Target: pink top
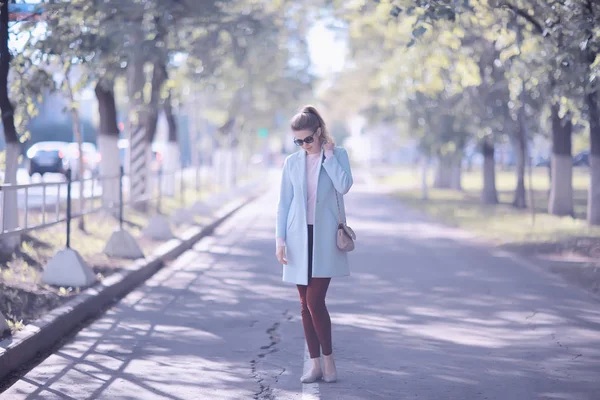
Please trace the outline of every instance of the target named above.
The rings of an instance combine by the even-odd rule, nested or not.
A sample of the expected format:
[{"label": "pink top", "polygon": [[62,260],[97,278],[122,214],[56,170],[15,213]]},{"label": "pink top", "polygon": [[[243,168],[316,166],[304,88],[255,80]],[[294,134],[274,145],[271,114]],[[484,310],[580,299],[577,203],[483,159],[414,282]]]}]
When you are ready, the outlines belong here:
[{"label": "pink top", "polygon": [[316,205],[317,187],[318,173],[320,165],[320,159],[321,153],[315,154],[307,154],[306,159],[306,171],[307,193],[307,222],[310,226],[314,224],[315,209]]},{"label": "pink top", "polygon": [[[316,204],[318,173],[321,163],[321,156],[320,152],[315,154],[307,154],[306,159],[306,169],[307,191],[307,223],[310,225],[314,224],[314,220]],[[285,241],[281,238],[276,238],[276,243],[277,247],[285,246]],[[326,158],[333,157],[333,152],[331,149],[325,152]]]}]

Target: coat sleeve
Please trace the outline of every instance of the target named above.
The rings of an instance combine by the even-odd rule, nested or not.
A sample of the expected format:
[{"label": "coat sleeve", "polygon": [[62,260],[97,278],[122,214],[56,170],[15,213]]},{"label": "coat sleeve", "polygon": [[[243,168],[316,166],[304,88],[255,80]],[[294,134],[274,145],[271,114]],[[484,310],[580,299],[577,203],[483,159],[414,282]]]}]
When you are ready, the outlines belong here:
[{"label": "coat sleeve", "polygon": [[333,156],[327,157],[324,162],[323,165],[333,184],[336,190],[343,195],[347,193],[353,185],[353,181],[348,154],[344,148],[337,148]]},{"label": "coat sleeve", "polygon": [[285,160],[283,168],[281,181],[280,194],[277,208],[276,229],[276,241],[278,245],[285,241],[286,237],[287,219],[293,197],[293,188],[289,171],[289,158]]}]

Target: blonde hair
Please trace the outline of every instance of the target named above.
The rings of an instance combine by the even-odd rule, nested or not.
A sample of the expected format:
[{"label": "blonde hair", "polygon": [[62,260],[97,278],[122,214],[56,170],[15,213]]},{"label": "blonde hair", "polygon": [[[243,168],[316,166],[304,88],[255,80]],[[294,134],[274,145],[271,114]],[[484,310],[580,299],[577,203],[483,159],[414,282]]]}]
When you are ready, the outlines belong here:
[{"label": "blonde hair", "polygon": [[296,131],[307,130],[313,132],[320,128],[320,139],[322,143],[333,142],[323,118],[313,105],[307,105],[291,119],[291,130]]}]

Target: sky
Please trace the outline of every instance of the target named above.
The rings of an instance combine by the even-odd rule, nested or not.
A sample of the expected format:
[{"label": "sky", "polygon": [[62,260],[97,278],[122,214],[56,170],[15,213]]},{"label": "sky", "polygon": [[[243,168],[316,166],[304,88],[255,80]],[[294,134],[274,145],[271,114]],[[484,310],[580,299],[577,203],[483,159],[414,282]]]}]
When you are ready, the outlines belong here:
[{"label": "sky", "polygon": [[332,74],[340,71],[344,66],[345,58],[347,50],[347,46],[344,39],[337,36],[335,32],[327,27],[327,21],[321,20],[316,22],[314,26],[309,31],[307,36],[311,60],[313,64],[314,73],[323,78],[326,78]]}]

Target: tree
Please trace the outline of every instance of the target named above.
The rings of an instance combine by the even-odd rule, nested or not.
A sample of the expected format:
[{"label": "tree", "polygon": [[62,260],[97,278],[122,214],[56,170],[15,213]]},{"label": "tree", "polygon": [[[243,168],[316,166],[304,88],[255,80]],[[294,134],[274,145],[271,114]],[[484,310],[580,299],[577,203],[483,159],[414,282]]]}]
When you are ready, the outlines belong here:
[{"label": "tree", "polygon": [[[551,74],[560,71],[559,65],[568,67],[576,73],[568,74],[564,82],[569,86],[579,82],[578,88],[583,88],[585,107],[582,111],[588,118],[590,130],[590,154],[591,164],[590,187],[588,193],[588,222],[592,225],[600,225],[600,168],[598,168],[600,156],[600,125],[598,109],[598,92],[596,74],[599,50],[599,37],[594,33],[600,21],[600,5],[596,2],[588,0],[577,0],[565,2],[506,0],[468,2],[429,2],[425,4],[409,4],[405,1],[397,2],[391,16],[396,17],[404,12],[419,15],[413,27],[413,37],[420,37],[429,25],[440,20],[455,20],[458,15],[471,12],[475,9],[497,9],[508,10],[525,23],[531,31],[548,40],[554,48],[550,53],[552,58],[549,64],[552,68]],[[550,200],[550,209],[557,214],[569,213],[571,206],[570,163],[569,130],[570,121],[552,124],[557,130],[552,136],[559,141],[553,147],[553,188]],[[555,89],[564,85],[550,78],[551,87]],[[512,26],[520,31],[524,25],[521,23]],[[584,74],[578,74],[580,65],[584,68]],[[556,105],[559,101],[560,95],[552,101]],[[560,196],[559,192],[565,192],[566,187],[567,196]],[[563,118],[554,109],[555,117]]]},{"label": "tree", "polygon": [[[66,1],[60,0],[47,3],[47,29],[43,37],[31,38],[32,49],[28,53],[29,57],[46,66],[48,62],[72,64],[85,69],[85,73],[72,86],[69,96],[75,98],[80,88],[93,86],[98,100],[101,119],[98,146],[103,155],[101,169],[102,175],[115,176],[118,172],[118,161],[115,84],[124,78],[127,83],[128,136],[130,140],[132,191],[142,207],[150,191],[150,143],[154,140],[159,113],[165,112],[170,130],[169,140],[172,145],[178,136],[175,114],[179,108],[172,106],[184,103],[182,87],[191,87],[191,80],[201,80],[196,88],[215,87],[215,101],[226,108],[228,116],[221,124],[222,133],[273,123],[273,115],[309,86],[311,81],[297,61],[291,62],[296,53],[286,49],[286,45],[295,44],[307,18],[297,18],[300,7],[291,2],[277,2],[267,5],[249,0],[215,1],[173,0],[74,0]],[[118,192],[115,179],[115,186],[107,184],[104,191],[105,203],[114,203]],[[164,164],[171,165],[179,159],[175,152],[169,152]],[[187,77],[178,72],[185,68],[195,71]],[[270,95],[264,87],[275,88]]]},{"label": "tree", "polygon": [[[85,168],[83,152],[83,138],[81,130],[81,124],[78,106],[78,102],[76,97],[78,91],[76,86],[71,82],[72,78],[72,64],[70,60],[66,61],[63,61],[62,70],[63,78],[60,87],[67,98],[69,103],[68,110],[71,115],[73,123],[73,133],[77,143],[78,164],[77,173],[75,178],[80,180],[79,189],[79,211],[82,215],[85,209],[85,200],[84,191],[85,187],[83,179],[85,178]],[[83,215],[78,220],[78,226],[80,230],[85,231],[85,220]]]},{"label": "tree", "polygon": [[201,41],[188,62],[190,76],[197,76],[195,62],[200,59],[220,59],[218,64],[213,62],[208,64],[209,74],[202,70],[197,89],[210,98],[212,104],[203,111],[204,116],[218,127],[217,146],[227,153],[235,149],[244,149],[248,152],[257,147],[261,139],[254,133],[260,128],[277,129],[279,122],[274,116],[284,113],[291,113],[298,107],[299,99],[311,88],[312,78],[308,73],[308,53],[307,46],[303,38],[305,28],[309,23],[307,15],[296,7],[288,7],[291,3],[283,2],[279,5],[272,5],[253,14],[253,19],[245,21],[252,34],[239,35],[237,26],[232,26],[221,34],[215,45],[208,50]]},{"label": "tree", "polygon": [[[8,0],[4,0],[0,6],[0,106],[5,137],[7,146],[5,162],[5,173],[4,184],[17,184],[17,179],[18,157],[20,156],[21,148],[14,122],[14,108],[9,98],[8,80],[11,58],[8,44],[9,38]],[[2,193],[4,205],[3,216],[3,222],[4,230],[8,231],[18,227],[18,216],[17,191],[6,191]],[[2,247],[0,250],[4,253],[11,253],[20,243],[20,238],[17,234],[11,237],[4,238],[0,244]]]},{"label": "tree", "polygon": [[[9,49],[9,24],[8,1],[2,1],[0,5],[0,103],[6,146],[5,157],[4,184],[16,184],[18,164],[22,151],[22,142],[27,139],[27,126],[32,117],[36,115],[35,103],[41,101],[41,93],[50,86],[51,78],[45,71],[21,54],[12,55]],[[3,221],[4,230],[9,231],[18,228],[18,215],[17,192],[13,190],[8,190],[1,194],[4,198]],[[0,252],[11,253],[20,243],[20,235],[5,236],[0,243]],[[9,87],[9,72],[15,77]],[[12,104],[20,105],[15,108]]]},{"label": "tree", "polygon": [[[439,159],[435,183],[438,187],[460,188],[460,178],[463,150],[475,133],[469,112],[469,92],[480,83],[480,76],[476,61],[469,46],[462,46],[463,41],[470,43],[474,41],[460,24],[441,24],[422,34],[420,42],[413,42],[409,36],[415,18],[411,16],[398,20],[394,23],[389,22],[389,14],[394,8],[389,2],[381,2],[377,5],[360,6],[356,9],[346,8],[346,16],[351,34],[354,60],[370,60],[379,66],[371,82],[388,100],[384,107],[394,108],[397,118],[404,114],[403,108],[413,114],[412,132],[420,133],[421,148],[425,153],[434,155]],[[416,125],[424,129],[415,129]],[[374,47],[382,50],[373,51]],[[412,67],[419,64],[419,68]]]}]

